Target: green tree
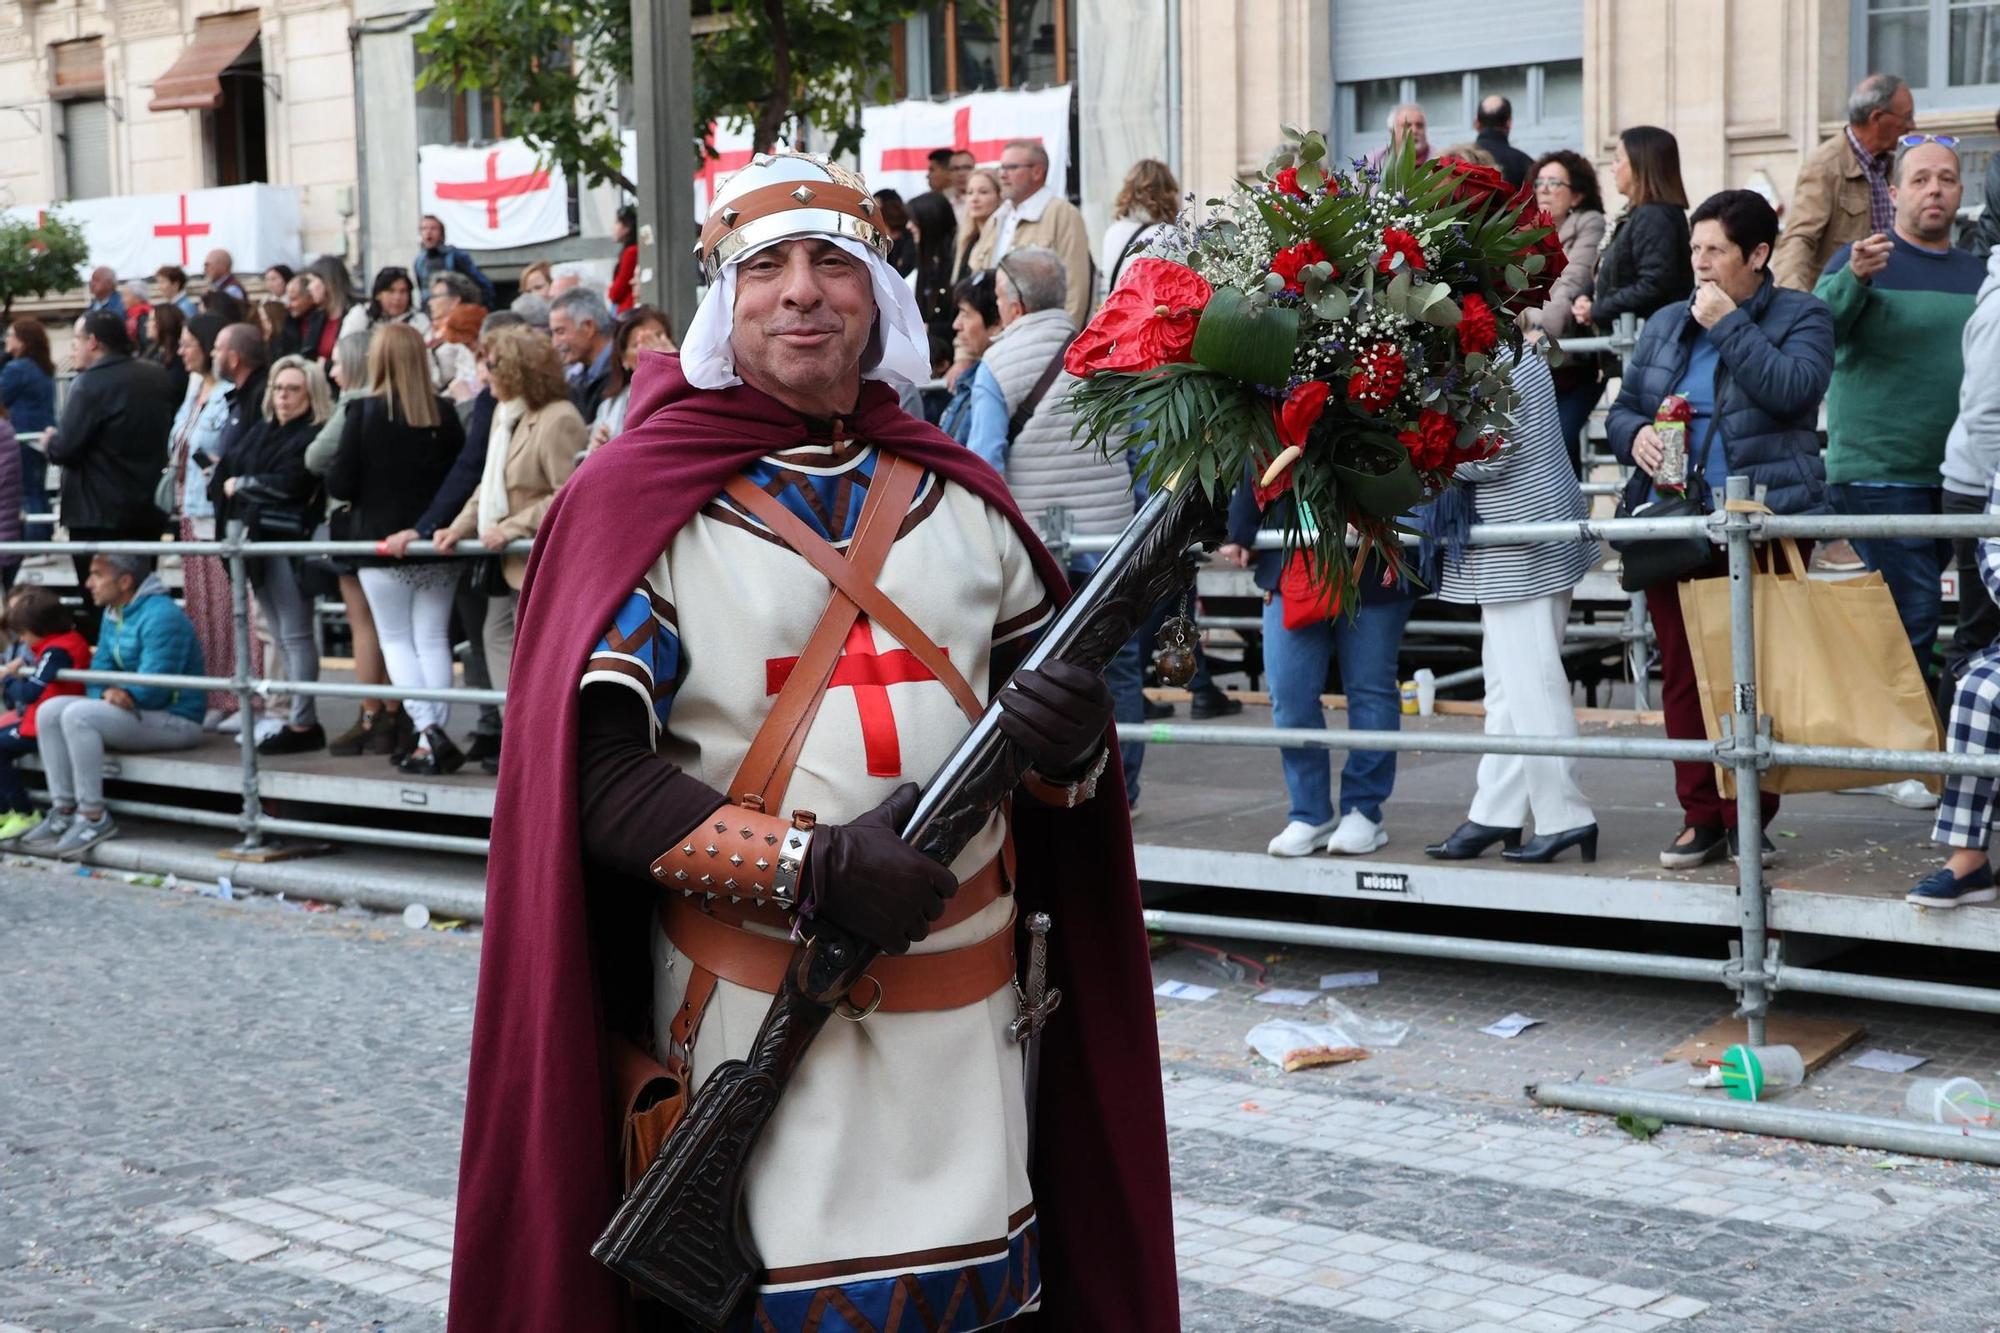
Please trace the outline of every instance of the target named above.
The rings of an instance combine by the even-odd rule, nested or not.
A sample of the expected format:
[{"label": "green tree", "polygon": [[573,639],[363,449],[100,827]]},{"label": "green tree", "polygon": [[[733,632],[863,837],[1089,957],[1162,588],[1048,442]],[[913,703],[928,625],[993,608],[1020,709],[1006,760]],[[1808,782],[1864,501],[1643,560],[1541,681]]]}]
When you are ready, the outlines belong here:
[{"label": "green tree", "polygon": [[0,320],[7,319],[16,300],[27,297],[41,297],[53,291],[67,291],[79,286],[79,270],[89,259],[88,245],[80,226],[50,212],[38,223],[0,216]]},{"label": "green tree", "polygon": [[[593,184],[610,182],[633,189],[624,173],[612,91],[632,78],[631,6],[618,0],[440,0],[417,43],[428,62],[419,83],[494,95],[504,109],[506,127]],[[906,19],[930,6],[908,0],[848,0],[837,6],[818,0],[713,0],[707,7],[713,25],[697,41],[693,95],[696,126],[737,120],[750,123],[757,146],[768,147],[800,120],[834,132],[831,153],[851,152],[859,145],[861,106],[893,95],[892,34]]]}]

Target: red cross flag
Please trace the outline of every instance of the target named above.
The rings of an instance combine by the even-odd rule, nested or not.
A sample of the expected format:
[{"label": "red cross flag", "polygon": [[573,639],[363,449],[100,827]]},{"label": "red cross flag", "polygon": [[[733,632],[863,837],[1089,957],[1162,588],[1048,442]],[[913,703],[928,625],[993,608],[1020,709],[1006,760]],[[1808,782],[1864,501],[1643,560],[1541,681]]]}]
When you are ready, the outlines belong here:
[{"label": "red cross flag", "polygon": [[419,189],[422,212],[436,215],[445,225],[448,243],[476,250],[497,249],[549,241],[570,234],[566,179],[558,163],[543,163],[523,140],[511,139],[475,148],[430,143],[419,148]]},{"label": "red cross flag", "polygon": [[1002,91],[974,93],[945,102],[913,101],[863,108],[862,170],[872,190],[895,189],[907,199],[928,189],[925,176],[929,152],[939,147],[969,150],[981,166],[997,166],[1006,143],[1017,138],[1038,141],[1050,155],[1050,181],[1063,181],[1068,165],[1071,90],[1067,86],[1031,92]]},{"label": "red cross flag", "polygon": [[98,265],[110,266],[120,279],[145,279],[163,264],[174,264],[195,273],[210,249],[228,249],[239,272],[255,272],[276,263],[301,263],[300,189],[259,184],[152,195],[132,195],[68,201],[57,205],[31,205],[5,210],[9,216],[35,222],[49,209],[82,227],[91,254],[84,271]]}]

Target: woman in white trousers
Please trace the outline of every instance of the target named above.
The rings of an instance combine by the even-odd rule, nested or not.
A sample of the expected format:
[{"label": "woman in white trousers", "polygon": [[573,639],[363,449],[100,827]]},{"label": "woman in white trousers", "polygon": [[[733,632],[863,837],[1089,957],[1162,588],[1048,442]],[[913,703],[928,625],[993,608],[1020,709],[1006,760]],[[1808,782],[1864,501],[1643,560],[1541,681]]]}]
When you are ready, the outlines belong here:
[{"label": "woman in white trousers", "polygon": [[[1575,541],[1523,545],[1464,547],[1446,550],[1439,561],[1438,600],[1481,607],[1487,736],[1571,736],[1577,729],[1561,646],[1573,590],[1600,555],[1594,542]],[[1477,791],[1465,823],[1442,842],[1425,848],[1433,859],[1474,859],[1495,843],[1504,843],[1503,859],[1545,863],[1574,845],[1588,862],[1596,859],[1597,825],[1567,757],[1489,754],[1479,763]],[[1479,522],[1491,523],[1582,519],[1588,510],[1564,447],[1553,382],[1545,358],[1529,350],[1514,368],[1513,383],[1520,397],[1508,450],[1492,460],[1462,466],[1456,475]],[[1531,818],[1536,836],[1522,844]]]}]

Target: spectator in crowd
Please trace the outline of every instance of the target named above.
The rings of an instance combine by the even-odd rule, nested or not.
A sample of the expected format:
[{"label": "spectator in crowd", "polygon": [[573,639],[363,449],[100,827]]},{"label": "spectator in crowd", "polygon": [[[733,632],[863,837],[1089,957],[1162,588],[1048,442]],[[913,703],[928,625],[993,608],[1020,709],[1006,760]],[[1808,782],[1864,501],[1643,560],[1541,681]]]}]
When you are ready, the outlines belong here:
[{"label": "spectator in crowd", "polygon": [[220,293],[247,306],[249,298],[240,281],[235,277],[233,256],[228,250],[219,248],[208,251],[203,261],[203,276],[210,293]]},{"label": "spectator in crowd", "polygon": [[274,355],[289,354],[297,350],[299,335],[293,326],[287,304],[281,301],[265,300],[257,304],[255,312],[255,325],[261,338]]},{"label": "spectator in crowd", "polygon": [[0,730],[0,843],[12,843],[42,823],[14,764],[18,757],[37,753],[37,718],[43,706],[56,699],[84,695],[83,684],[56,678],[65,669],[88,669],[92,655],[90,645],[76,629],[74,618],[55,591],[42,585],[27,585],[13,592],[6,601],[5,628],[27,646],[29,656],[12,658],[0,672],[0,697],[11,717]]},{"label": "spectator in crowd", "polygon": [[1658,310],[1686,299],[1694,288],[1686,194],[1682,183],[1677,140],[1669,131],[1651,126],[1635,126],[1621,132],[1614,153],[1614,185],[1628,203],[1612,230],[1596,272],[1593,293],[1576,297],[1571,310],[1576,323],[1609,332],[1619,314],[1632,313],[1644,320]]},{"label": "spectator in crowd", "polygon": [[928,191],[913,198],[908,205],[916,254],[914,289],[929,337],[933,374],[940,374],[951,364],[953,307],[950,298],[952,267],[955,259],[956,219],[948,197],[940,191]]},{"label": "spectator in crowd", "polygon": [[[331,411],[331,395],[319,364],[302,355],[282,357],[270,369],[261,417],[223,454],[211,477],[210,498],[221,515],[244,519],[253,538],[297,540],[310,535],[320,520],[321,487],[305,466],[305,451]],[[317,681],[320,670],[312,600],[300,588],[295,560],[278,555],[250,559],[246,572],[261,604],[273,621],[288,668],[299,681]],[[324,749],[327,738],[318,721],[314,695],[300,694],[293,698],[288,725],[259,744],[259,754],[276,756]]]},{"label": "spectator in crowd", "polygon": [[[381,546],[389,554],[401,557],[412,542],[429,539],[437,530],[449,525],[475,491],[483,474],[491,422],[496,403],[491,387],[485,384],[484,357],[480,360],[482,387],[462,408],[466,440],[449,473],[414,524],[384,539]],[[490,600],[476,579],[478,561],[459,560],[454,602],[457,621],[465,637],[464,680],[467,689],[492,689],[492,680],[486,664],[483,629]],[[486,773],[496,773],[503,722],[497,705],[481,704],[477,724],[466,749],[467,762],[479,762]],[[488,314],[480,332],[482,341],[503,327],[524,327],[521,317],[505,311]]]},{"label": "spectator in crowd", "polygon": [[1890,173],[1897,140],[1914,129],[1915,116],[1912,92],[1901,77],[1873,72],[1860,81],[1848,100],[1848,123],[1840,133],[1822,142],[1806,157],[1794,188],[1772,267],[1779,285],[1812,292],[1836,251],[1867,236],[1888,234],[1894,229],[1895,211],[1890,192]]},{"label": "spectator in crowd", "polygon": [[[191,748],[200,741],[203,695],[198,691],[158,686],[90,686],[82,697],[70,695],[45,699],[36,716],[38,754],[48,783],[51,811],[18,845],[25,850],[72,860],[119,831],[103,801],[106,752],[157,752]],[[102,614],[102,629],[92,660],[99,670],[164,675],[195,675],[204,667],[192,625],[142,555],[98,555],[90,561],[85,587]]]},{"label": "spectator in crowd", "polygon": [[608,302],[616,313],[623,314],[634,306],[637,300],[636,282],[638,258],[637,236],[638,232],[637,209],[628,203],[619,209],[613,223],[613,238],[619,249],[619,255],[607,293]]},{"label": "spectator in crowd", "polygon": [[217,336],[214,346],[215,373],[228,403],[224,424],[212,453],[218,459],[229,453],[236,443],[260,418],[265,397],[272,346],[257,326],[243,323],[226,326]]},{"label": "spectator in crowd", "polygon": [[1166,226],[1178,217],[1182,204],[1179,184],[1170,167],[1155,158],[1144,158],[1135,163],[1125,177],[1113,206],[1113,219],[1105,230],[1100,252],[1099,270],[1102,275],[1102,291],[1097,294],[1099,300],[1116,288],[1125,267],[1153,241]]},{"label": "spectator in crowd", "polygon": [[331,357],[347,315],[358,306],[352,290],[348,273],[342,261],[330,256],[322,256],[310,262],[304,274],[314,305],[323,318],[319,341],[303,349],[324,365]]},{"label": "spectator in crowd", "polygon": [[436,384],[447,387],[455,380],[471,380],[474,359],[473,348],[487,309],[479,303],[477,289],[464,274],[442,271],[429,282],[429,315],[431,327],[428,343],[432,351]]},{"label": "spectator in crowd", "polygon": [[[414,330],[390,326],[378,331],[369,347],[366,374],[369,391],[347,415],[328,479],[329,490],[350,502],[349,539],[379,541],[411,525],[444,479],[463,445],[462,427],[451,403],[434,392],[422,338]],[[450,561],[393,559],[361,561],[358,577],[377,629],[390,680],[399,687],[442,689],[453,685],[450,618],[458,572]],[[456,772],[465,757],[448,733],[449,704],[411,699],[395,715],[400,726],[414,729],[399,766],[406,772],[435,775]]]},{"label": "spectator in crowd", "polygon": [[123,298],[119,291],[115,272],[107,266],[98,266],[92,270],[87,280],[88,301],[84,313],[104,311],[114,314],[122,320],[126,312]]},{"label": "spectator in crowd", "polygon": [[155,306],[173,305],[179,308],[184,318],[191,318],[199,312],[199,308],[193,298],[187,293],[188,275],[180,266],[170,264],[161,266],[153,277],[158,290]]},{"label": "spectator in crowd", "polygon": [[[208,474],[220,454],[219,443],[228,418],[230,384],[217,374],[215,346],[225,327],[217,316],[202,314],[188,322],[179,339],[179,353],[187,374],[186,389],[172,428],[165,491],[173,503],[166,516],[179,541],[207,541],[216,538],[215,510],[207,495]],[[227,676],[235,673],[232,599],[226,566],[218,556],[181,556],[184,605],[196,632],[208,675]],[[209,693],[203,728],[212,730],[238,707],[238,697],[228,690]]]},{"label": "spectator in crowd", "polygon": [[916,260],[915,242],[909,231],[910,216],[906,205],[899,192],[892,189],[883,189],[873,192],[877,203],[877,212],[883,231],[890,241],[888,261],[898,274],[907,278],[914,269]]},{"label": "spectator in crowd", "polygon": [[[1961,245],[1975,255],[1986,258],[2000,245],[2000,153],[1989,153],[1983,176],[1981,198],[1982,205],[1979,217],[1968,226],[1961,235]],[[1995,130],[2000,133],[2000,113],[1995,114]]]},{"label": "spectator in crowd", "polygon": [[168,375],[170,400],[177,405],[185,398],[189,376],[180,354],[180,341],[186,322],[177,306],[169,304],[148,310],[146,349],[142,358],[160,366]]},{"label": "spectator in crowd", "polygon": [[951,156],[951,175],[952,183],[948,193],[961,226],[965,218],[966,208],[965,197],[971,175],[978,166],[978,159],[969,149],[953,149]]},{"label": "spectator in crowd", "polygon": [[152,345],[148,331],[152,307],[146,291],[142,284],[135,282],[121,284],[119,291],[124,307],[124,316],[128,334],[138,351],[142,353],[152,351]]},{"label": "spectator in crowd", "polygon": [[297,273],[290,265],[279,263],[268,267],[262,274],[263,294],[265,299],[282,301]]},{"label": "spectator in crowd", "polygon": [[397,266],[387,266],[377,270],[367,303],[357,303],[348,310],[340,325],[341,336],[367,332],[386,324],[407,324],[427,337],[430,329],[428,315],[415,305],[413,280],[407,271]]},{"label": "spectator in crowd", "polygon": [[995,218],[1005,198],[1005,190],[997,170],[981,168],[970,173],[964,193],[963,212],[955,242],[953,282],[959,281],[973,273],[990,270],[996,250],[999,232]]},{"label": "spectator in crowd", "polygon": [[[1613,453],[1636,467],[1626,499],[1634,503],[1647,497],[1663,451],[1653,423],[1660,401],[1671,392],[1687,398],[1695,411],[1687,433],[1689,490],[1721,497],[1727,476],[1745,475],[1776,514],[1829,512],[1816,428],[1819,405],[1833,372],[1833,319],[1825,304],[1808,294],[1775,286],[1767,269],[1778,220],[1769,202],[1752,190],[1732,190],[1713,195],[1694,210],[1692,246],[1699,287],[1693,299],[1663,308],[1648,320],[1628,363],[1606,426]],[[1712,763],[1675,762],[1676,789],[1685,825],[1659,856],[1666,869],[1687,869],[1736,853],[1736,802],[1719,796]],[[1660,658],[1666,730],[1674,739],[1702,739],[1706,732],[1676,586],[1653,589],[1647,599]],[[1761,798],[1764,827],[1768,828],[1780,808],[1776,793]],[[1722,577],[1727,571],[1721,552],[1694,577]],[[1767,866],[1776,854],[1767,837],[1759,853]]]},{"label": "spectator in crowd", "polygon": [[428,290],[433,279],[443,273],[457,273],[473,283],[474,293],[467,300],[490,309],[495,305],[496,293],[493,283],[464,250],[446,243],[445,225],[434,215],[426,214],[420,220],[419,228],[421,248],[410,268],[419,286]]},{"label": "spectator in crowd", "polygon": [[[154,503],[154,493],[167,460],[167,444],[176,407],[163,368],[135,358],[121,317],[101,309],[78,318],[70,352],[79,372],[69,389],[60,424],[45,443],[48,460],[61,466],[61,518],[71,540],[85,542],[113,540],[156,541],[161,535],[165,519]],[[79,584],[89,574],[90,556],[74,556]]]},{"label": "spectator in crowd", "polygon": [[926,182],[926,191],[909,201],[913,205],[916,199],[923,198],[927,194],[935,194],[950,207],[958,184],[952,169],[953,150],[949,148],[937,148],[927,153]]},{"label": "spectator in crowd", "polygon": [[[1252,569],[1256,585],[1264,591],[1263,626],[1264,659],[1276,727],[1325,729],[1321,698],[1331,665],[1337,658],[1351,729],[1373,731],[1399,731],[1401,711],[1397,666],[1403,630],[1416,598],[1407,580],[1384,581],[1386,566],[1373,554],[1357,573],[1359,608],[1298,628],[1287,628],[1279,585],[1286,561],[1285,552],[1254,550],[1258,528],[1282,526],[1294,499],[1289,490],[1260,515],[1250,475],[1245,477],[1231,499],[1226,540],[1217,553],[1227,564]],[[1363,855],[1377,850],[1388,842],[1383,809],[1394,788],[1397,753],[1350,749],[1343,766],[1337,809],[1332,796],[1330,751],[1314,748],[1288,748],[1279,753],[1290,805],[1287,824],[1267,844],[1268,855],[1300,858],[1322,849],[1337,855]]]},{"label": "spectator in crowd", "polygon": [[[1000,316],[995,294],[995,273],[990,269],[964,277],[952,289],[951,297],[956,312],[952,326],[956,349],[969,358],[962,364],[968,369],[976,366],[1001,328]],[[940,429],[963,445],[969,442],[972,417],[971,407],[976,376],[960,373],[939,422]]]},{"label": "spectator in crowd", "polygon": [[[1052,506],[1066,509],[1074,536],[1106,536],[1121,533],[1133,514],[1132,477],[1122,449],[1108,458],[1096,450],[1076,447],[1077,415],[1067,399],[1077,380],[1062,369],[1063,355],[1075,330],[1065,309],[1066,268],[1061,256],[1043,246],[1014,250],[1002,260],[993,285],[1002,331],[975,375],[970,447],[1004,476],[1018,508],[1036,524]],[[1144,721],[1142,637],[1135,635],[1104,669],[1118,721]],[[1137,807],[1144,746],[1124,743],[1121,748],[1128,801]],[[1073,586],[1086,582],[1102,559],[1098,553],[1073,553],[1067,573]]]},{"label": "spectator in crowd", "polygon": [[[1538,206],[1556,228],[1568,265],[1555,281],[1543,306],[1521,312],[1518,322],[1531,339],[1545,334],[1560,341],[1575,331],[1574,306],[1578,297],[1590,297],[1607,223],[1594,167],[1585,157],[1567,149],[1543,155],[1532,165],[1530,176]],[[1590,413],[1602,393],[1596,361],[1584,358],[1553,369],[1561,431],[1575,471],[1581,473],[1581,437]]]},{"label": "spectator in crowd", "polygon": [[1370,170],[1379,170],[1383,162],[1392,151],[1398,150],[1406,138],[1414,141],[1415,160],[1421,162],[1429,160],[1431,154],[1427,130],[1427,120],[1423,107],[1415,102],[1396,105],[1389,113],[1386,126],[1390,137],[1388,143],[1367,155],[1366,164]]},{"label": "spectator in crowd", "polygon": [[[1962,904],[1993,901],[1997,895],[1989,851],[2000,784],[1989,776],[1946,775],[1931,840],[1952,850],[1943,865],[1908,891],[1906,901],[1923,908],[1952,909]],[[1948,751],[1955,755],[1989,756],[2000,752],[2000,654],[1985,652],[1975,657],[1956,688],[1947,741]],[[1988,603],[2000,598],[2000,539],[1978,538],[1977,571]],[[2000,516],[2000,475],[1996,475],[1985,513]],[[1972,595],[1969,589],[1961,589],[1962,600]]]},{"label": "spectator in crowd", "polygon": [[[1575,540],[1516,546],[1464,546],[1462,538],[1474,518],[1487,523],[1583,520],[1589,508],[1567,459],[1554,381],[1543,356],[1530,351],[1515,364],[1510,382],[1519,396],[1506,451],[1487,461],[1460,465],[1455,476],[1460,486],[1443,493],[1422,512],[1432,544],[1442,547],[1434,584],[1439,601],[1480,607],[1485,688],[1485,734],[1497,736],[1574,736],[1577,730],[1569,678],[1560,654],[1573,590],[1599,557],[1596,543]],[[1476,791],[1465,823],[1425,853],[1448,861],[1476,857],[1497,842],[1507,860],[1547,863],[1574,845],[1586,862],[1596,860],[1597,825],[1589,803],[1575,780],[1573,759],[1555,756],[1487,754],[1479,764]],[[1520,840],[1531,816],[1536,836],[1523,847]]]},{"label": "spectator in crowd", "polygon": [[[1835,371],[1827,397],[1828,445],[1824,456],[1831,501],[1838,512],[1852,515],[1938,513],[1942,503],[1941,470],[1961,384],[1963,328],[1973,309],[1986,267],[1978,258],[1950,246],[1951,231],[1963,191],[1955,149],[1926,137],[1899,150],[1891,169],[1893,228],[1836,250],[1813,292],[1832,310],[1836,343]],[[1935,538],[1854,538],[1852,544],[1866,567],[1885,576],[1917,660],[1927,679],[1936,680],[1933,650],[1942,610],[1939,578],[1950,547]],[[1904,794],[1920,793],[1928,809],[1929,791],[1913,779],[1891,785]]]},{"label": "spectator in crowd", "polygon": [[1492,94],[1482,99],[1475,115],[1476,144],[1492,156],[1496,167],[1515,190],[1521,189],[1528,178],[1532,163],[1528,155],[1510,144],[1513,109],[1509,100],[1504,95]]},{"label": "spectator in crowd", "polygon": [[603,299],[588,289],[576,289],[559,296],[550,305],[550,337],[563,362],[576,368],[571,392],[574,403],[583,420],[593,420],[605,395],[611,372],[613,319]]},{"label": "spectator in crowd", "polygon": [[[1966,322],[1961,345],[1963,366],[1956,415],[1948,436],[1942,472],[1944,514],[1978,513],[1987,507],[1994,479],[2000,475],[2000,298],[2000,248],[1989,253],[1985,273],[1972,314]],[[2000,608],[1982,577],[1974,587],[1975,577],[1982,572],[1979,538],[1956,538],[1952,544],[1959,577],[1956,629],[1947,661],[1947,680],[1955,683],[1966,677],[1974,659],[2000,641]]]},{"label": "spectator in crowd", "polygon": [[[0,542],[17,542],[22,540],[24,510],[22,500],[22,473],[19,442],[4,407],[0,405]],[[19,552],[0,553],[0,594],[11,588],[22,560]]]},{"label": "spectator in crowd", "polygon": [[[510,541],[533,539],[559,486],[569,477],[587,441],[584,421],[568,397],[555,348],[526,329],[501,328],[484,339],[488,381],[496,399],[480,483],[451,523],[432,534],[439,552],[450,552],[460,540],[476,537],[490,552],[500,553]],[[508,591],[491,597],[486,612],[482,643],[493,688],[505,691],[512,651],[516,604],[527,561],[525,556],[505,555],[501,568]]]},{"label": "spectator in crowd", "polygon": [[593,275],[596,265],[581,260],[552,265],[550,286],[545,294],[551,304],[562,295],[572,290],[593,286]]},{"label": "spectator in crowd", "polygon": [[550,308],[547,298],[539,293],[523,291],[510,303],[509,310],[520,317],[528,325],[545,334],[549,330]]},{"label": "spectator in crowd", "polygon": [[651,306],[636,306],[617,321],[611,342],[613,351],[605,393],[593,418],[589,438],[589,448],[594,450],[623,432],[634,373],[644,350],[676,351],[664,313]]},{"label": "spectator in crowd", "polygon": [[1066,276],[1066,310],[1072,325],[1081,329],[1091,306],[1091,262],[1088,237],[1081,212],[1048,183],[1050,160],[1044,147],[1032,140],[1014,140],[1005,146],[999,171],[1006,199],[991,221],[998,231],[993,252],[994,262],[1018,250],[1033,247],[1049,248],[1060,257]]},{"label": "spectator in crowd", "polygon": [[[55,425],[55,394],[54,369],[47,330],[39,319],[26,315],[14,317],[3,342],[8,359],[0,367],[0,407],[4,407],[18,435],[44,432]],[[22,441],[18,445],[22,474],[23,502],[34,513],[48,513],[50,502],[46,482],[47,458],[42,449]],[[47,522],[31,523],[26,530],[28,540],[47,541],[52,530]]]},{"label": "spectator in crowd", "polygon": [[[342,336],[328,365],[328,377],[337,395],[327,419],[319,427],[305,453],[306,470],[323,479],[332,468],[351,415],[375,391],[367,364],[374,335],[365,331]],[[366,753],[388,755],[399,763],[414,742],[411,726],[398,701],[375,697],[362,699],[356,723],[327,743],[329,755],[351,758]],[[356,684],[386,684],[391,681],[371,608],[351,561],[331,561],[349,626]],[[355,529],[353,509],[343,494],[330,488],[326,532],[331,541],[361,540]],[[421,343],[423,336],[410,329]]]},{"label": "spectator in crowd", "polygon": [[251,318],[251,312],[245,302],[218,290],[210,290],[203,293],[199,302],[200,312],[217,316],[227,325]]},{"label": "spectator in crowd", "polygon": [[287,355],[299,354],[322,364],[327,357],[320,352],[321,346],[331,347],[324,342],[330,333],[337,333],[338,323],[329,319],[319,295],[325,289],[309,273],[301,272],[292,279],[286,290],[287,334],[278,343]]},{"label": "spectator in crowd", "polygon": [[547,299],[552,281],[552,269],[550,261],[538,260],[530,263],[521,270],[518,282],[519,291],[523,294],[530,294]]}]

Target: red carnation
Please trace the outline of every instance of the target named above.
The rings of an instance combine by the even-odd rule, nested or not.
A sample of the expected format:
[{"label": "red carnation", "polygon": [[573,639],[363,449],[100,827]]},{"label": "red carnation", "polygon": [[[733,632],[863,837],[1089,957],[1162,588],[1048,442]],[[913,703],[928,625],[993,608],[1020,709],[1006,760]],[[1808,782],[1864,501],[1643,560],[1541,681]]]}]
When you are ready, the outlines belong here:
[{"label": "red carnation", "polygon": [[1417,428],[1399,433],[1398,440],[1407,450],[1418,470],[1433,472],[1443,469],[1451,460],[1458,432],[1458,423],[1448,414],[1424,408],[1420,412]]},{"label": "red carnation", "polygon": [[1361,354],[1347,387],[1347,399],[1362,411],[1377,411],[1392,401],[1400,391],[1405,380],[1406,364],[1400,351],[1390,343],[1376,343]]},{"label": "red carnation", "polygon": [[1491,350],[1498,340],[1498,331],[1493,313],[1486,300],[1475,292],[1460,297],[1461,317],[1456,329],[1459,348],[1465,355],[1483,354]]},{"label": "red carnation", "polygon": [[1308,241],[1279,250],[1272,260],[1272,270],[1286,279],[1285,290],[1294,292],[1303,291],[1299,275],[1303,269],[1323,261],[1327,258],[1323,250],[1316,242]]},{"label": "red carnation", "polygon": [[1406,230],[1391,227],[1384,229],[1382,236],[1384,251],[1377,265],[1379,273],[1391,274],[1393,257],[1400,254],[1409,268],[1421,270],[1427,267],[1418,239]]},{"label": "red carnation", "polygon": [[1190,357],[1200,315],[1214,292],[1209,282],[1184,265],[1156,258],[1140,258],[1129,263],[1119,285],[1071,345],[1065,357],[1064,369],[1082,379],[1101,371],[1147,371],[1168,363],[1184,361]]},{"label": "red carnation", "polygon": [[1296,167],[1285,167],[1277,173],[1271,184],[1272,190],[1292,195],[1302,200],[1307,198],[1305,191],[1301,188],[1298,179],[1298,171]]}]

